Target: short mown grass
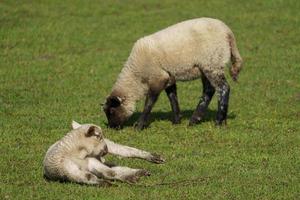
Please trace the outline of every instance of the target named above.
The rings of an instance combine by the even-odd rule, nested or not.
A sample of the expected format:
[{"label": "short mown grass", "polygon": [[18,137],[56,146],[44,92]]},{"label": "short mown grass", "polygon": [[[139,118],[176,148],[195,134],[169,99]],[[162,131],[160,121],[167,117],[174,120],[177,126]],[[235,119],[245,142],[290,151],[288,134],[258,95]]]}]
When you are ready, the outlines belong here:
[{"label": "short mown grass", "polygon": [[[299,199],[300,193],[300,39],[300,2],[296,0],[244,1],[213,0],[189,1],[172,0],[134,1],[92,1],[59,1],[55,0],[35,1],[18,1],[2,0],[0,4],[0,169],[0,199]],[[202,91],[201,80],[178,84],[178,93],[184,121],[179,125],[172,125],[169,120],[171,116],[169,102],[163,93],[153,110],[150,128],[138,133],[130,126],[118,131],[105,128],[106,119],[104,114],[100,109],[100,105],[108,94],[129,53],[134,42],[139,38],[181,21],[202,16],[218,18],[227,23],[235,33],[240,51],[245,63],[237,85],[230,80],[231,90],[228,125],[219,129],[213,125],[216,111],[216,98],[214,98],[204,121],[199,125],[187,128],[188,120],[196,106]],[[104,188],[67,183],[48,182],[43,179],[42,166],[43,157],[48,147],[63,136],[70,128],[71,119],[84,123],[88,122],[100,125],[105,130],[105,135],[114,141],[162,154],[168,162],[160,166],[139,160],[108,157],[121,165],[150,169],[152,177],[143,178],[136,186],[117,182],[118,187]],[[138,104],[138,112],[142,110],[143,101]]]}]

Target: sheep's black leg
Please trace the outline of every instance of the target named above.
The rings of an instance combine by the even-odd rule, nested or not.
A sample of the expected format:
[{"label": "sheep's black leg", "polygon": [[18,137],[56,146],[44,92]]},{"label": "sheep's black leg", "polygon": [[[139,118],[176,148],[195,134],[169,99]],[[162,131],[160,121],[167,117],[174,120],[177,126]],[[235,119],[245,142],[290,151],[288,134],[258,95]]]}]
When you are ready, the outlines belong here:
[{"label": "sheep's black leg", "polygon": [[135,123],[135,127],[137,130],[141,130],[146,127],[149,117],[151,111],[154,105],[158,98],[159,94],[158,92],[158,94],[150,92],[147,96],[146,99],[144,109],[136,124]]},{"label": "sheep's black leg", "polygon": [[222,124],[224,121],[226,125],[227,114],[229,101],[230,88],[225,79],[225,77],[219,86],[219,95],[218,106],[218,110],[216,118],[216,125],[222,125]]},{"label": "sheep's black leg", "polygon": [[203,93],[202,97],[201,97],[196,109],[190,119],[189,124],[190,126],[195,124],[199,123],[202,118],[203,118],[205,113],[212,98],[215,92],[215,90],[214,88],[204,74],[203,74],[202,78],[203,88]]},{"label": "sheep's black leg", "polygon": [[174,123],[172,124],[179,124],[180,122],[180,110],[177,95],[176,83],[166,88],[165,90],[167,94],[168,98],[169,99],[173,114],[174,114],[172,122]]}]

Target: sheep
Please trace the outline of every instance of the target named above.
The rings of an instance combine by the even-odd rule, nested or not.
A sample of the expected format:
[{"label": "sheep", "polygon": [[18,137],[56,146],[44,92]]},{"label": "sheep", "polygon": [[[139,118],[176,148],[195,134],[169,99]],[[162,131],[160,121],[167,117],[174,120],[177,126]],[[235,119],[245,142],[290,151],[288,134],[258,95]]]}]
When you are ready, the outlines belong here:
[{"label": "sheep", "polygon": [[130,183],[135,183],[143,176],[149,176],[150,174],[147,170],[141,169],[132,169],[132,168],[110,165],[102,158],[108,153],[121,156],[122,157],[129,157],[140,158],[155,163],[163,163],[164,159],[160,156],[156,154],[152,154],[148,152],[115,143],[105,138],[100,127],[93,124],[85,124],[81,125],[73,120],[72,125],[73,130],[71,131],[60,140],[51,146],[48,150],[43,161],[44,175],[48,180],[61,181],[68,181],[85,184],[104,186],[110,186],[112,180],[118,180]]},{"label": "sheep", "polygon": [[106,99],[103,109],[108,120],[108,125],[113,128],[122,128],[123,125],[134,112],[136,102],[145,96],[146,98],[144,109],[141,115],[135,125],[136,129],[140,130],[146,127],[150,112],[158,98],[161,91],[165,90],[171,105],[173,116],[172,122],[176,124],[180,123],[180,110],[177,96],[176,81],[188,81],[201,78],[203,86],[203,93],[198,104],[189,121],[189,126],[194,125],[199,123],[203,118],[209,104],[215,92],[218,91],[218,110],[216,116],[216,124],[221,125],[226,122],[229,99],[230,88],[226,80],[224,70],[225,66],[231,63],[230,70],[230,75],[235,82],[242,67],[242,59],[239,53],[234,35],[230,28],[221,21],[217,19],[207,18],[198,18],[189,20],[173,25],[155,33],[144,37],[136,41],[129,56],[114,85],[110,94]]}]

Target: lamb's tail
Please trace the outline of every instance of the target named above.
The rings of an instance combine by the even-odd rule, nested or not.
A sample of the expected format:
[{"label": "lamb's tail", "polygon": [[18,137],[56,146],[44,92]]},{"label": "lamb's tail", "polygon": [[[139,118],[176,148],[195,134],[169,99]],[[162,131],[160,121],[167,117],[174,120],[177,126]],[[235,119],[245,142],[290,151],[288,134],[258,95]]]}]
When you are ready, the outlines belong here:
[{"label": "lamb's tail", "polygon": [[231,34],[228,34],[229,43],[231,51],[231,59],[232,65],[230,70],[230,74],[233,80],[236,81],[237,81],[238,75],[242,68],[242,62],[243,62],[236,44],[236,41],[234,36],[233,33],[229,33]]}]

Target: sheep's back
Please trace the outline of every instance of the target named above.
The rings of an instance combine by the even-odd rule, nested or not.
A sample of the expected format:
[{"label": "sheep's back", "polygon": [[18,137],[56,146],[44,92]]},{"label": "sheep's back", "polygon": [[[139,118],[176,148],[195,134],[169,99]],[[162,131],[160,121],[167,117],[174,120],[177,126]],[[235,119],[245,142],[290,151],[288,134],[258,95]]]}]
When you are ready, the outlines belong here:
[{"label": "sheep's back", "polygon": [[[230,49],[228,41],[228,33],[230,33],[230,29],[222,22],[216,19],[204,18],[200,18],[182,22],[174,25],[143,38],[138,43],[142,46],[147,46],[149,54],[154,60],[154,64],[175,75],[175,78],[180,79],[185,79],[185,77],[179,77],[194,70],[195,64],[201,68],[214,66],[215,67],[219,67],[221,71],[225,65],[230,61]],[[196,73],[195,76],[200,75]]]}]

